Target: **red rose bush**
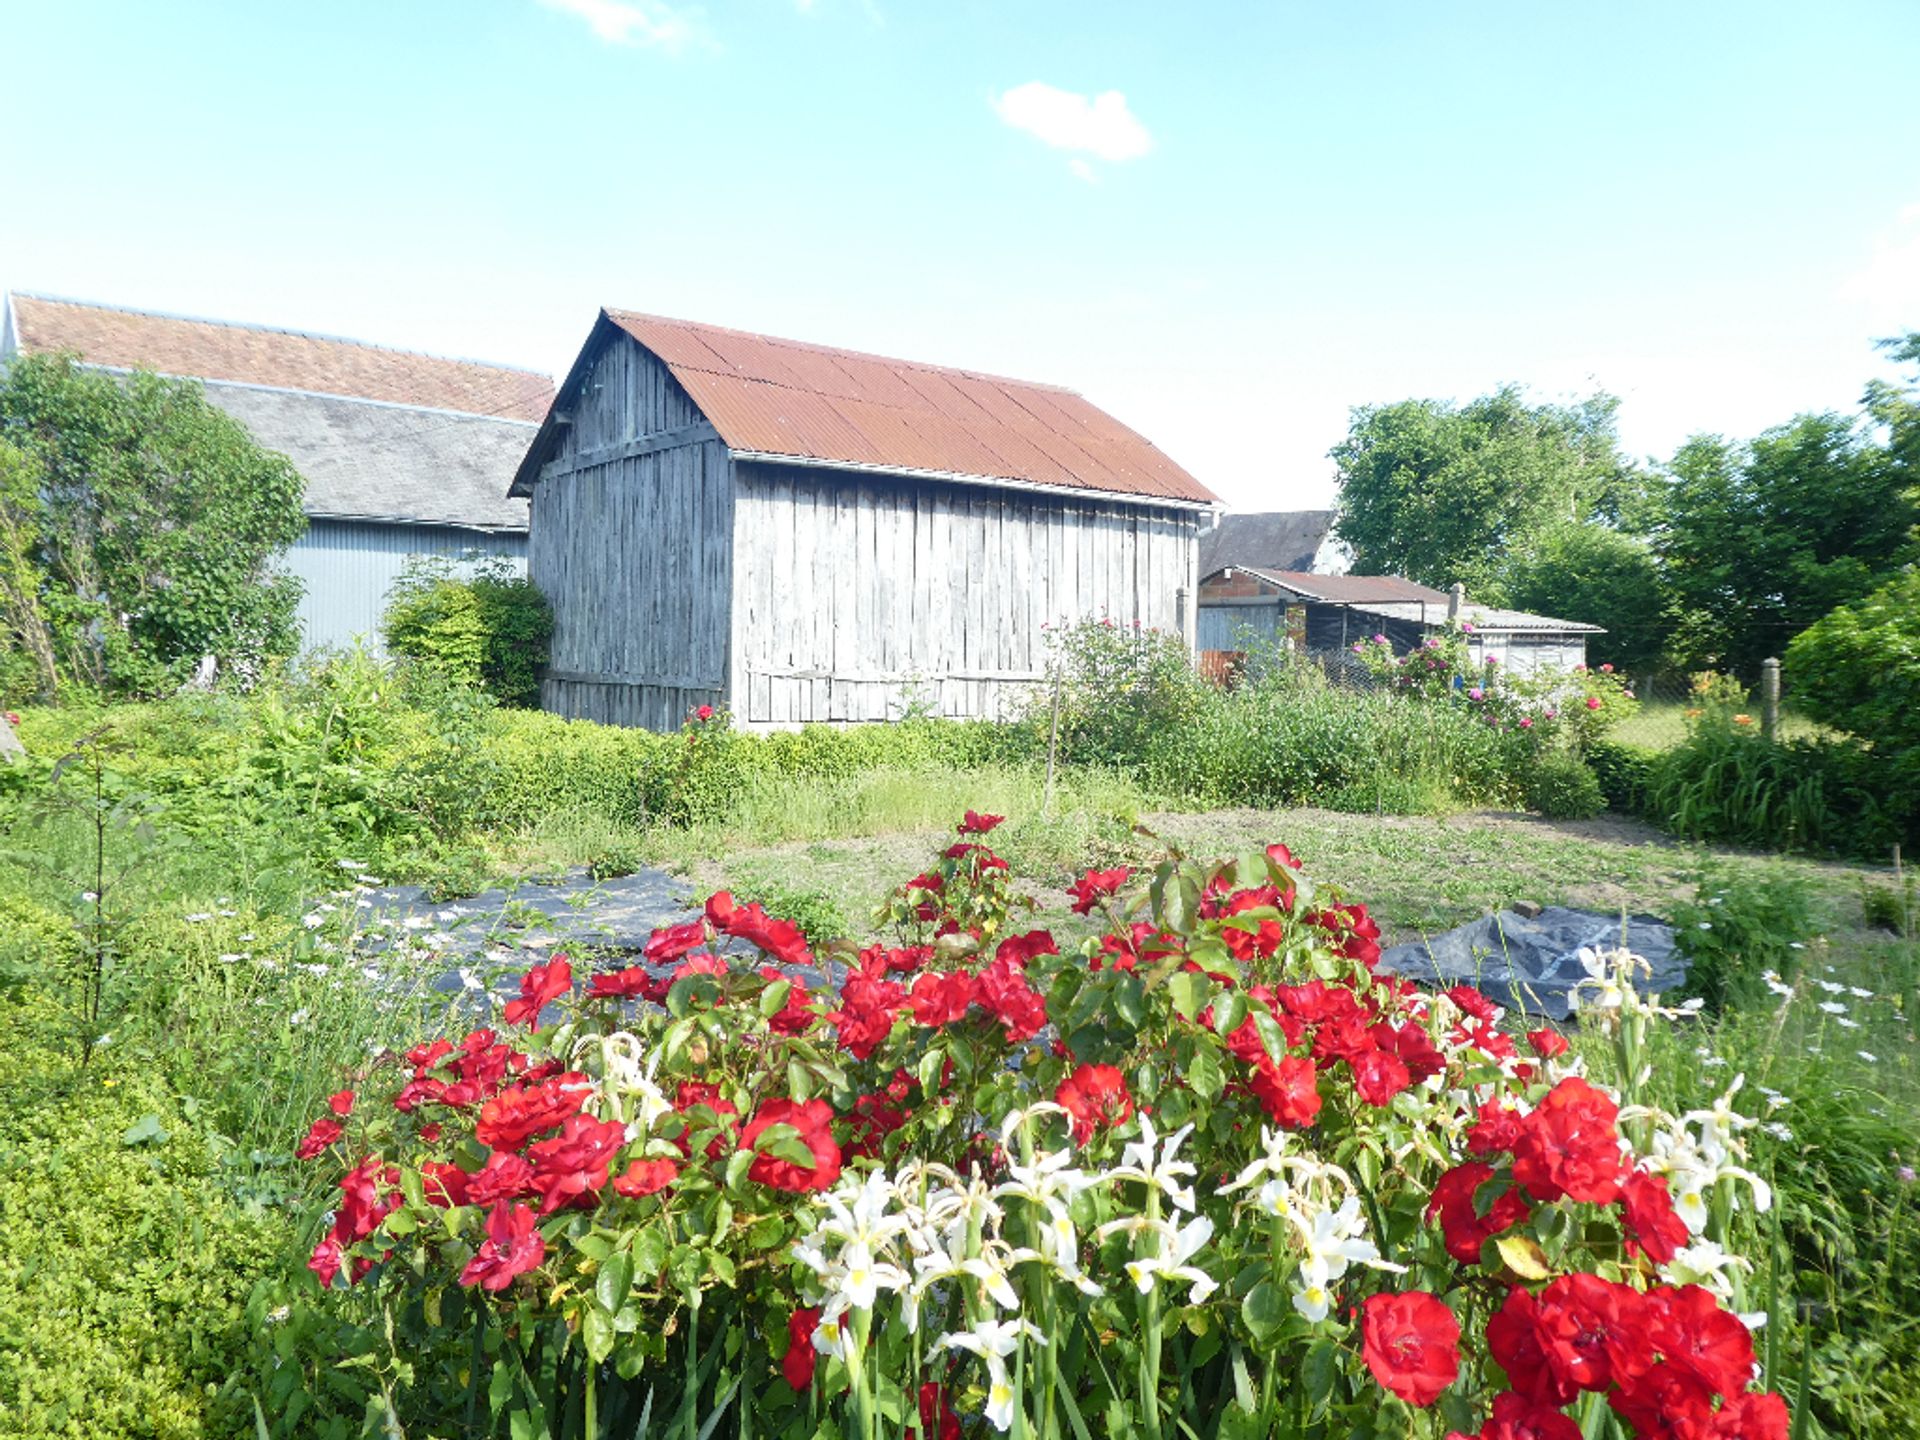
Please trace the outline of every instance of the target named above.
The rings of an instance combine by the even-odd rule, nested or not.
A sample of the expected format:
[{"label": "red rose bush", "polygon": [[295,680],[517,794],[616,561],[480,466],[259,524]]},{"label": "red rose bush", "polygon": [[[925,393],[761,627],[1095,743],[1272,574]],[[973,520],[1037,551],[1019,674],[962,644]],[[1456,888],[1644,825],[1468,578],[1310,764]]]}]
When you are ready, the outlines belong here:
[{"label": "red rose bush", "polygon": [[[1284,845],[1208,866],[1174,854],[1150,871],[1096,869],[1070,884],[1073,933],[1013,921],[1030,904],[986,842],[1003,817],[968,812],[953,843],[881,908],[875,943],[816,954],[793,924],[720,893],[694,919],[656,931],[636,965],[600,967],[559,954],[528,972],[500,1022],[381,1057],[328,1105],[300,1149],[335,1177],[309,1268],[338,1304],[386,1306],[393,1348],[445,1355],[494,1426],[517,1433],[632,1434],[647,1422],[696,1434],[735,1408],[744,1433],[934,1436],[1231,1433],[1570,1439],[1581,1436],[1784,1438],[1787,1409],[1760,1376],[1747,1264],[1727,1242],[1771,1197],[1743,1162],[1739,1085],[1693,1112],[1671,1116],[1594,1082],[1560,1031],[1523,1029],[1471,987],[1430,994],[1377,970],[1380,932],[1364,908],[1318,888]],[[1589,956],[1585,1023],[1634,1076],[1651,1028],[1674,1018],[1634,989],[1637,961],[1620,954]]]}]

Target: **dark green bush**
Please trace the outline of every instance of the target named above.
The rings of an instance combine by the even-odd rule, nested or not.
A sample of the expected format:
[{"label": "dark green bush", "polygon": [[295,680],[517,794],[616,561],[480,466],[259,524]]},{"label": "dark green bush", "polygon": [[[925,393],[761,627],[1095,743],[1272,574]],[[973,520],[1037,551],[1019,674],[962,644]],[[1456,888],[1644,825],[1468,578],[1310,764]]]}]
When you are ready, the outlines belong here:
[{"label": "dark green bush", "polygon": [[1858,601],[1833,611],[1794,638],[1786,653],[1785,678],[1792,684],[1795,704],[1814,719],[1852,733],[1886,754],[1920,748],[1920,568],[1913,568]]},{"label": "dark green bush", "polygon": [[463,684],[483,687],[503,705],[521,708],[538,706],[540,673],[546,662],[554,621],[544,596],[506,560],[497,558],[478,563],[467,576],[445,556],[412,559],[391,591],[381,630],[390,652],[438,670]]},{"label": "dark green bush", "polygon": [[1644,810],[1647,791],[1663,752],[1649,748],[1611,740],[1602,740],[1589,745],[1585,757],[1597,779],[1601,793],[1608,806],[1621,813],[1640,814]]},{"label": "dark green bush", "polygon": [[1530,769],[1525,782],[1525,800],[1528,808],[1549,819],[1564,820],[1590,819],[1602,812],[1607,802],[1594,769],[1576,755],[1553,750],[1541,755]]},{"label": "dark green bush", "polygon": [[1920,836],[1920,752],[1890,758],[1852,740],[1796,739],[1776,744],[1750,728],[1703,720],[1683,743],[1655,762],[1644,795],[1643,812],[1658,825],[1690,839],[1736,843],[1766,849],[1836,853],[1879,859],[1897,840],[1911,849]]},{"label": "dark green bush", "polygon": [[1208,690],[1196,675],[1184,642],[1178,634],[1091,617],[1051,633],[1050,687],[1035,696],[1033,723],[1050,729],[1057,697],[1059,757],[1070,762],[1128,768],[1141,765],[1159,734],[1186,723],[1204,703]]},{"label": "dark green bush", "polygon": [[1671,915],[1677,947],[1688,962],[1687,994],[1700,997],[1716,1012],[1732,1005],[1752,1006],[1767,994],[1763,978],[1769,970],[1789,983],[1798,971],[1805,945],[1821,927],[1813,888],[1803,877],[1781,865],[1759,870],[1753,865],[1710,860],[1694,875],[1694,898],[1676,905]]}]

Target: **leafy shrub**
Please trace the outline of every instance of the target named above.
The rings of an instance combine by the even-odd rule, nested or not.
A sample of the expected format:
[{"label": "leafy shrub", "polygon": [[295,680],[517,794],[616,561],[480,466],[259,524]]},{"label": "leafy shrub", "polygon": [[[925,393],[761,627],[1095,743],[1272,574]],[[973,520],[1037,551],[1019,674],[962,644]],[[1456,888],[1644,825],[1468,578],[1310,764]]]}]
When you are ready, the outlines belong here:
[{"label": "leafy shrub", "polygon": [[161,691],[189,675],[202,656],[216,656],[223,672],[250,685],[296,649],[297,580],[275,568],[277,558],[304,530],[301,478],[285,457],[260,447],[242,425],[209,403],[197,383],[138,372],[126,378],[84,369],[65,355],[19,357],[0,374],[0,629],[5,651],[31,657],[34,688],[43,697],[72,688],[122,694]]},{"label": "leafy shrub", "polygon": [[1050,689],[1036,695],[1033,721],[1044,733],[1051,726],[1054,697],[1058,698],[1059,755],[1070,762],[1128,767],[1141,764],[1157,734],[1178,726],[1196,711],[1206,690],[1195,674],[1182,637],[1135,623],[1124,625],[1105,617],[1085,619],[1050,633]]},{"label": "leafy shrub", "polygon": [[633,874],[646,866],[647,856],[643,844],[637,837],[612,836],[602,841],[587,859],[586,866],[589,876],[597,882]]},{"label": "leafy shrub", "polygon": [[460,844],[437,849],[414,860],[407,868],[422,887],[426,898],[435,903],[474,896],[492,885],[497,877],[496,866],[486,850],[476,845]]},{"label": "leafy shrub", "polygon": [[1606,807],[1606,799],[1594,769],[1578,756],[1563,752],[1554,752],[1543,756],[1533,765],[1526,779],[1526,805],[1548,819],[1566,820],[1589,819],[1599,814]]},{"label": "leafy shrub", "polygon": [[1711,1010],[1754,1003],[1767,993],[1764,978],[1770,972],[1784,983],[1796,979],[1805,947],[1819,930],[1819,913],[1811,885],[1798,874],[1778,865],[1764,869],[1710,860],[1694,876],[1695,896],[1676,905],[1671,915],[1677,947],[1688,962],[1688,994],[1704,999]]},{"label": "leafy shrub", "polygon": [[8,1009],[9,1041],[0,1047],[0,1084],[10,1098],[0,1113],[0,1230],[12,1239],[0,1248],[0,1432],[17,1437],[139,1437],[143,1440],[197,1440],[209,1431],[215,1392],[228,1381],[248,1347],[243,1305],[251,1285],[280,1264],[286,1238],[278,1215],[238,1205],[221,1181],[220,1148],[144,1063],[108,1048],[82,1073],[59,1044],[41,1043],[45,1006],[33,997]]},{"label": "leafy shrub", "polygon": [[1753,726],[1737,725],[1703,714],[1683,742],[1654,762],[1644,798],[1644,813],[1654,822],[1686,838],[1742,844],[1765,849],[1807,850],[1879,858],[1897,840],[1911,847],[1920,836],[1920,758],[1882,756],[1855,741],[1799,739],[1771,743]]},{"label": "leafy shrub", "polygon": [[1601,740],[1592,745],[1584,755],[1596,778],[1602,795],[1608,806],[1622,813],[1637,814],[1642,812],[1654,769],[1663,752],[1612,740]]},{"label": "leafy shrub", "polygon": [[1796,703],[1815,719],[1854,734],[1880,750],[1896,752],[1920,747],[1920,568],[1912,568],[1864,598],[1835,610],[1794,638],[1786,653],[1784,677],[1791,682]]},{"label": "leafy shrub", "polygon": [[504,558],[494,557],[477,563],[466,576],[445,556],[412,558],[392,589],[382,623],[382,634],[389,651],[431,667],[464,684],[483,687],[504,706],[526,708],[538,706],[540,673],[546,662],[553,626],[552,611],[541,593]]},{"label": "leafy shrub", "polygon": [[1861,892],[1863,919],[1867,927],[1882,929],[1910,939],[1920,939],[1920,887],[1911,874],[1905,874],[1891,884],[1863,882]]}]

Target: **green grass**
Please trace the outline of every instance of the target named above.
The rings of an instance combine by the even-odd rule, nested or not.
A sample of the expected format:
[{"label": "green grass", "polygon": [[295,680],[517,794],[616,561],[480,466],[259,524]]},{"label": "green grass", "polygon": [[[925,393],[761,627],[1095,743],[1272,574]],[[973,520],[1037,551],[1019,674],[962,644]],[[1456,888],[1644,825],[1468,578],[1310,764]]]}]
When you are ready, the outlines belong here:
[{"label": "green grass", "polygon": [[[1674,700],[1649,700],[1642,702],[1636,713],[1608,730],[1605,738],[1617,743],[1658,750],[1672,749],[1686,739],[1690,723],[1689,710],[1695,708],[1690,702]],[[1836,738],[1839,733],[1794,710],[1791,706],[1783,706],[1778,738]],[[1754,727],[1760,725],[1761,711],[1757,699],[1748,712]]]}]

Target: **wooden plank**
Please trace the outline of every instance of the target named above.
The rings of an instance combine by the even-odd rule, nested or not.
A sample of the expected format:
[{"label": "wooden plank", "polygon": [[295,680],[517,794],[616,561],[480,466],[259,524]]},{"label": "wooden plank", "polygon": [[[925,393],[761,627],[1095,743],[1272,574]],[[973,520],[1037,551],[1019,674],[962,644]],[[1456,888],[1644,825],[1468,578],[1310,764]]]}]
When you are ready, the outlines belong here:
[{"label": "wooden plank", "polygon": [[718,438],[718,433],[708,422],[702,421],[691,425],[642,435],[575,452],[566,462],[551,462],[540,469],[540,480],[557,480],[591,467],[685,446],[698,445]]}]

